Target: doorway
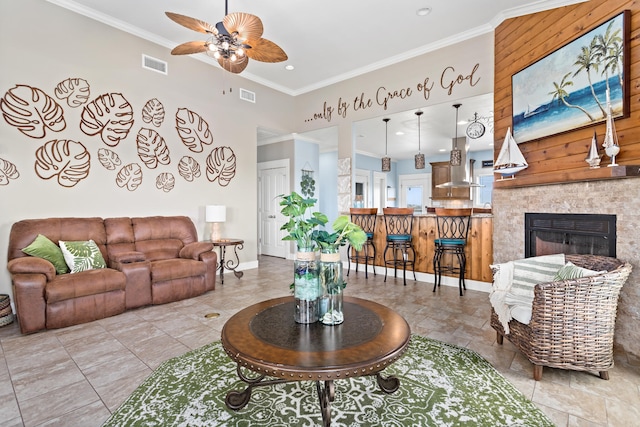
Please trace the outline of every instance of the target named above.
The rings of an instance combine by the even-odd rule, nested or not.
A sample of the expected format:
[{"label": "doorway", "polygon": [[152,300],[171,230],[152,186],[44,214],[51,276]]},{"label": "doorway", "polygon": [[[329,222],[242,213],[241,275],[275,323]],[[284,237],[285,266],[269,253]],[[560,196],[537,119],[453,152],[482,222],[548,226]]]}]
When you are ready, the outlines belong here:
[{"label": "doorway", "polygon": [[387,194],[386,175],[387,174],[375,171],[373,173],[373,207],[377,208],[379,215],[383,213],[382,209],[386,207]]},{"label": "doorway", "polygon": [[258,163],[258,216],[259,220],[258,229],[258,251],[259,255],[266,255],[284,258],[287,258],[288,243],[282,240],[283,233],[280,229],[285,222],[285,218],[280,212],[279,200],[278,195],[290,193],[289,174],[289,159],[280,160]]},{"label": "doorway", "polygon": [[420,214],[426,212],[426,203],[431,197],[431,174],[411,174],[407,175],[399,175],[400,199],[400,207],[410,207],[414,209],[414,214]]},{"label": "doorway", "polygon": [[369,203],[370,195],[369,197],[370,190],[369,185],[370,171],[360,169],[356,169],[355,176],[355,194],[354,207],[361,208],[366,208],[371,207]]}]

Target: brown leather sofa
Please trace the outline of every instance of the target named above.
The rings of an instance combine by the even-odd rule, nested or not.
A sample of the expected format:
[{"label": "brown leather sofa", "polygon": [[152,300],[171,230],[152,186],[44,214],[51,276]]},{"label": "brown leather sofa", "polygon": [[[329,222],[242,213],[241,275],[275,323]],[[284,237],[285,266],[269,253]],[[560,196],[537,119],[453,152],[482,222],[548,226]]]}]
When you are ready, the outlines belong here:
[{"label": "brown leather sofa", "polygon": [[[11,275],[18,321],[22,333],[29,333],[44,329],[59,328],[112,316],[130,309],[151,304],[160,304],[193,297],[215,289],[217,258],[211,243],[199,242],[194,224],[187,216],[168,217],[112,218],[56,218],[23,220],[13,224],[9,237],[8,268]],[[57,245],[61,241],[95,240],[108,267],[66,274],[57,274],[53,264],[44,259],[27,255],[21,251],[39,235],[44,235]]]}]

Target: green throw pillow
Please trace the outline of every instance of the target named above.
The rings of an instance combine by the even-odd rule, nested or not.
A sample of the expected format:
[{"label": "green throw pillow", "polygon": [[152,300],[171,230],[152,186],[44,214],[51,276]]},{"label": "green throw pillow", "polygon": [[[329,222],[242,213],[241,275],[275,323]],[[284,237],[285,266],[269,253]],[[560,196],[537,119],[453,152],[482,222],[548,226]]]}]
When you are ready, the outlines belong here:
[{"label": "green throw pillow", "polygon": [[22,250],[26,254],[44,259],[49,261],[54,265],[57,274],[69,273],[69,270],[61,249],[54,243],[44,235],[39,234],[33,242]]},{"label": "green throw pillow", "polygon": [[60,241],[60,246],[66,262],[72,273],[94,269],[105,268],[106,264],[104,259],[97,245],[92,239],[88,241]]},{"label": "green throw pillow", "polygon": [[602,273],[601,271],[595,271],[587,269],[577,266],[571,262],[567,262],[555,275],[554,281],[567,280],[596,275]]}]

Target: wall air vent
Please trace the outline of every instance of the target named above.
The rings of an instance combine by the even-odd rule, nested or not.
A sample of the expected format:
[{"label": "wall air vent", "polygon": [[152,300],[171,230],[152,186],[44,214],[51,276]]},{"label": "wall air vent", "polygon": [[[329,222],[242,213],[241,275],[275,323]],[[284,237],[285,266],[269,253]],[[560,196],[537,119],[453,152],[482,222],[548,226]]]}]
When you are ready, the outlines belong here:
[{"label": "wall air vent", "polygon": [[240,99],[250,102],[255,103],[256,101],[256,95],[255,93],[242,88],[240,88]]},{"label": "wall air vent", "polygon": [[142,54],[142,67],[146,69],[161,73],[167,76],[168,72],[168,66],[167,62],[154,58],[144,54]]}]

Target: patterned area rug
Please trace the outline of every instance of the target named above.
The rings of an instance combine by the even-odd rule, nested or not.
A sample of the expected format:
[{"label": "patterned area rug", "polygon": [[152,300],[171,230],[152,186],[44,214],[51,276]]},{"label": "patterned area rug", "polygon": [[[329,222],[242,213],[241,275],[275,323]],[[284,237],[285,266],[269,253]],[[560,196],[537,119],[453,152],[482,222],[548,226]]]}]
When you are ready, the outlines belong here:
[{"label": "patterned area rug", "polygon": [[[552,422],[487,362],[475,352],[412,334],[409,348],[403,357],[384,371],[384,375],[396,375],[400,380],[400,389],[392,394],[385,394],[379,388],[374,377],[362,377],[335,381],[335,399],[332,405],[332,426],[553,426]],[[249,404],[237,412],[227,408],[224,402],[228,390],[244,390],[244,383],[237,378],[236,364],[229,359],[218,341],[165,362],[113,413],[103,426],[312,426],[323,425],[314,381],[307,381],[273,385],[254,388]]]}]

